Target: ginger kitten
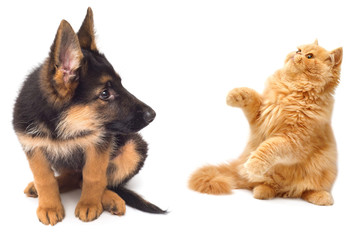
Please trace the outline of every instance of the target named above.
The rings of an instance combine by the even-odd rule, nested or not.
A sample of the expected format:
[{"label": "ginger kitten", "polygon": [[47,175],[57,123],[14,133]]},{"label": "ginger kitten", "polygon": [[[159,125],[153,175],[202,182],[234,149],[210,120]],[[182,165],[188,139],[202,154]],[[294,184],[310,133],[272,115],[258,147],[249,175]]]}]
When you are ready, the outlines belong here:
[{"label": "ginger kitten", "polygon": [[268,78],[266,89],[262,95],[249,88],[235,88],[227,95],[227,104],[233,107],[238,107],[242,109],[249,122],[251,132],[249,141],[242,155],[235,161],[217,166],[205,166],[194,172],[189,181],[189,187],[196,191],[211,194],[229,194],[233,188],[252,189],[254,197],[258,199],[270,199],[277,196],[295,198],[302,198],[311,203],[319,205],[333,205],[333,199],[330,192],[337,174],[337,156],[336,145],[331,126],[331,118],[334,100],[333,95],[339,81],[342,58],[342,48],[338,48],[330,52],[319,46],[316,40],[314,43],[300,46],[296,52],[291,52],[286,58],[284,67]]}]

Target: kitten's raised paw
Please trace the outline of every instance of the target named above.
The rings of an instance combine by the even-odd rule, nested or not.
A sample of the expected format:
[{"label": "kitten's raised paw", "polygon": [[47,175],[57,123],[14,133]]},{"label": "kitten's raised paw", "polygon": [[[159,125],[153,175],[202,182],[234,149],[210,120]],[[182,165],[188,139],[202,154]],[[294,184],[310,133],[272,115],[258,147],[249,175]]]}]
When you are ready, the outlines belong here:
[{"label": "kitten's raised paw", "polygon": [[248,174],[250,178],[255,178],[263,176],[269,169],[270,167],[270,165],[266,162],[260,159],[254,157],[250,157],[246,163],[245,162],[244,167]]},{"label": "kitten's raised paw", "polygon": [[334,201],[330,193],[326,191],[307,191],[303,193],[302,198],[307,201],[314,204],[324,206],[328,206],[333,205]]},{"label": "kitten's raised paw", "polygon": [[241,87],[243,88],[236,88],[230,91],[227,97],[226,101],[229,106],[236,107],[246,107],[249,103],[251,101],[252,91],[254,91],[250,89],[245,87]]}]

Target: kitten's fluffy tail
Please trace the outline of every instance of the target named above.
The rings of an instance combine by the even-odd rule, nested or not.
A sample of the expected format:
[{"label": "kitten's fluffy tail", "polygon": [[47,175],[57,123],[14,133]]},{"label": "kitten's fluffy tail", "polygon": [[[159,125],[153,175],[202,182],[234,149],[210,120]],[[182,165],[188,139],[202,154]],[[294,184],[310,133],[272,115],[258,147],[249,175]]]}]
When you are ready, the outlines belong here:
[{"label": "kitten's fluffy tail", "polygon": [[222,194],[230,194],[234,188],[236,188],[237,179],[239,178],[236,168],[233,167],[227,164],[223,164],[218,166],[205,166],[201,168],[194,172],[190,178],[189,183],[189,188],[196,191],[203,193],[219,195]]}]

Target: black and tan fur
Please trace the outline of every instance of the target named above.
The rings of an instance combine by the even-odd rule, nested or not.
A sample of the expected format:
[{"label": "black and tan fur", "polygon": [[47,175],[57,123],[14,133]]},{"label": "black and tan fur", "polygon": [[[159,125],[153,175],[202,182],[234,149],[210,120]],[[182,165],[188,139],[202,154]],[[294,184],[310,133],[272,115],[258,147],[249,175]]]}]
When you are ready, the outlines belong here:
[{"label": "black and tan fur", "polygon": [[[76,216],[85,221],[95,220],[104,209],[116,215],[123,215],[125,211],[125,203],[146,212],[159,213],[165,212],[142,198],[133,192],[122,187],[126,182],[139,172],[147,156],[147,144],[137,132],[151,122],[155,117],[155,112],[148,106],[136,98],[122,86],[121,79],[107,60],[96,48],[92,10],[89,8],[83,24],[76,35],[69,23],[63,20],[59,27],[48,58],[27,77],[16,101],[13,118],[13,126],[28,159],[29,164],[34,176],[34,182],[29,184],[25,190],[26,196],[39,197],[38,218],[42,223],[54,225],[64,218],[64,210],[60,198],[60,193],[81,187],[82,191],[80,200],[75,211]],[[59,173],[56,178],[54,172]]]}]

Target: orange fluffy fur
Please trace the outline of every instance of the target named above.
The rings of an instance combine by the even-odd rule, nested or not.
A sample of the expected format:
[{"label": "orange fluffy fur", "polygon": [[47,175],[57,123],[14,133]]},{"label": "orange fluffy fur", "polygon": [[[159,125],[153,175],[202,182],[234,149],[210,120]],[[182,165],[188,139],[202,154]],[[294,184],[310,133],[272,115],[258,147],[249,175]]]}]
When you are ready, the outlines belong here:
[{"label": "orange fluffy fur", "polygon": [[320,46],[316,41],[312,44],[300,46],[296,52],[291,52],[287,57],[283,68],[277,71],[268,79],[266,88],[262,96],[250,88],[235,88],[227,95],[227,104],[242,109],[249,122],[251,132],[249,141],[244,151],[240,157],[232,162],[218,166],[206,166],[193,173],[189,182],[189,188],[203,193],[216,194],[229,194],[235,188],[252,189],[254,197],[258,199],[270,199],[278,196],[296,198],[302,198],[307,201],[319,205],[333,205],[333,199],[330,192],[337,173],[337,158],[336,145],[331,126],[331,116],[334,102],[333,95],[339,81],[342,58],[342,47],[329,52]]}]

